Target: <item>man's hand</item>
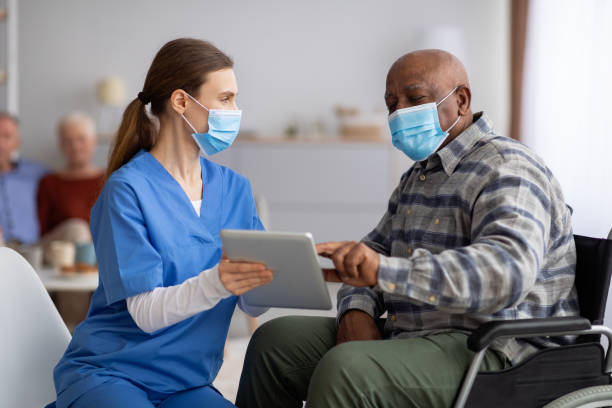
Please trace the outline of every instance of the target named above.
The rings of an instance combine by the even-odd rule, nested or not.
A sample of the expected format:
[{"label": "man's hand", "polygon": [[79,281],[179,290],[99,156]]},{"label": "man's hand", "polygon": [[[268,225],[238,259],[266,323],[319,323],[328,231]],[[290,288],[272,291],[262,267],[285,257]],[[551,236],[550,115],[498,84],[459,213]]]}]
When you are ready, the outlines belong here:
[{"label": "man's hand", "polygon": [[353,309],[346,312],[342,317],[339,324],[337,335],[337,345],[350,341],[363,340],[381,340],[382,338],[381,334],[373,318],[366,313],[360,310]]},{"label": "man's hand", "polygon": [[331,259],[334,263],[335,269],[323,269],[325,280],[332,282],[343,282],[349,285],[357,287],[375,286],[377,282],[379,263],[379,254],[374,251],[365,244],[351,241],[343,242],[332,242],[316,244],[317,253],[321,256]]}]

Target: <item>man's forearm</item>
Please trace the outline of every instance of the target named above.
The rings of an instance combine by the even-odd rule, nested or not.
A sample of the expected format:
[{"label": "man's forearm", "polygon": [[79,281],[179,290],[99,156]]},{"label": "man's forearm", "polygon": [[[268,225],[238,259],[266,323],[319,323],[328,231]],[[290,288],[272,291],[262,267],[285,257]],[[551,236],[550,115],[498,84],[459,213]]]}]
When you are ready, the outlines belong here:
[{"label": "man's forearm", "polygon": [[382,299],[382,294],[370,288],[357,288],[347,285],[343,285],[338,294],[338,308],[337,321],[338,323],[346,312],[353,309],[363,311],[375,319],[381,316],[385,311],[384,301]]}]

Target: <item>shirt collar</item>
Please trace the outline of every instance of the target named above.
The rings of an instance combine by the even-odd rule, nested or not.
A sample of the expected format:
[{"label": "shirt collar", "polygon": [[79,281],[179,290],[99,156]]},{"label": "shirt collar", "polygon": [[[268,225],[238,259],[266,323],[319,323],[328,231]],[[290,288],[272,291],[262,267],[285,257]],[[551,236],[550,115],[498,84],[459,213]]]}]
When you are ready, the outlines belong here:
[{"label": "shirt collar", "polygon": [[443,148],[438,151],[437,155],[440,159],[445,173],[450,177],[459,163],[472,149],[476,143],[486,135],[493,132],[493,128],[492,123],[484,112],[479,112],[474,115],[474,120],[472,124]]},{"label": "shirt collar", "polygon": [[20,171],[20,160],[11,160],[10,164],[12,166],[10,170],[2,172],[0,172],[0,175],[5,175],[17,172],[19,169]]}]

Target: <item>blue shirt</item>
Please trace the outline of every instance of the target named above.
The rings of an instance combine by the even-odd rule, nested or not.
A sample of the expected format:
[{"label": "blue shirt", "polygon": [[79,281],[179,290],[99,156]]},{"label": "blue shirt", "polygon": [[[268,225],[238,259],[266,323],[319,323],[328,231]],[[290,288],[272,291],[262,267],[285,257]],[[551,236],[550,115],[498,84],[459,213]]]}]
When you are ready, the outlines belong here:
[{"label": "blue shirt", "polygon": [[219,233],[221,229],[262,229],[248,180],[232,171],[202,158],[203,201],[199,218],[181,186],[149,152],[141,151],[128,163],[113,174],[107,182],[91,213],[91,229],[99,265],[100,280],[85,321],[77,327],[70,345],[54,371],[54,379],[58,396],[57,407],[66,407],[86,391],[114,377],[124,378],[146,391],[154,402],[180,391],[211,384],[215,378],[222,363],[225,342],[231,318],[237,302],[236,296],[224,299],[213,308],[148,335],[137,327],[126,307],[126,298],[161,287],[176,285],[219,263],[222,252]]},{"label": "blue shirt", "polygon": [[39,238],[39,228],[36,204],[36,197],[39,181],[47,171],[44,167],[38,164],[24,160],[20,160],[15,163],[15,168],[7,172],[0,173],[0,224],[5,242],[18,241],[25,244],[35,243]]}]

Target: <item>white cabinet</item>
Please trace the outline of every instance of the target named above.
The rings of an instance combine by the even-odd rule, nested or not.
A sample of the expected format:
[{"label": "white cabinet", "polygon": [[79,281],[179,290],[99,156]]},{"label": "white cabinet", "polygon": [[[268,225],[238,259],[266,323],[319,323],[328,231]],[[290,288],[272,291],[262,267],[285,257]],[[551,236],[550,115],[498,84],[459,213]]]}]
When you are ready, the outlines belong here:
[{"label": "white cabinet", "polygon": [[401,171],[408,168],[409,163],[396,155],[393,146],[381,143],[313,142],[263,142],[239,142],[223,153],[213,156],[214,160],[237,171],[250,179],[255,193],[265,197],[269,205],[270,229],[278,231],[307,231],[313,233],[316,242],[332,240],[359,240],[375,226],[386,210],[388,199],[399,178]]}]

